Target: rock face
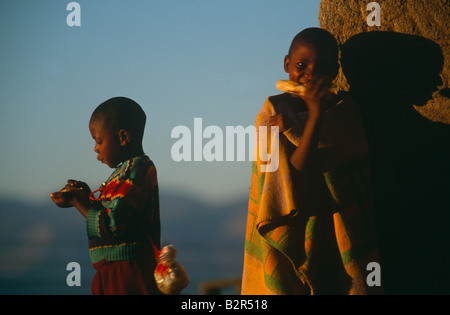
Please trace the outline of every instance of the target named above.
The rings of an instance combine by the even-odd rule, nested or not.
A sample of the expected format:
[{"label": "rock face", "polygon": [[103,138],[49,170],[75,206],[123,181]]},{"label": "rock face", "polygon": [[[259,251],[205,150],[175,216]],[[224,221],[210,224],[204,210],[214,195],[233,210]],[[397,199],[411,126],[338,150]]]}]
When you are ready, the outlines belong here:
[{"label": "rock face", "polygon": [[[438,44],[441,48],[444,59],[444,63],[441,75],[442,84],[425,106],[415,108],[419,113],[430,120],[450,124],[450,6],[450,0],[421,1],[413,0],[376,0],[380,7],[380,26],[369,26],[367,18],[374,10],[368,10],[367,5],[372,1],[350,0],[322,0],[320,4],[319,21],[321,27],[331,32],[336,38],[339,44],[343,45],[349,38],[360,33],[376,31],[388,31],[414,35],[426,38]],[[349,85],[341,71],[336,81],[337,89],[347,90]],[[422,60],[417,60],[417,64],[421,64]],[[411,64],[412,69],[417,65]]]}]

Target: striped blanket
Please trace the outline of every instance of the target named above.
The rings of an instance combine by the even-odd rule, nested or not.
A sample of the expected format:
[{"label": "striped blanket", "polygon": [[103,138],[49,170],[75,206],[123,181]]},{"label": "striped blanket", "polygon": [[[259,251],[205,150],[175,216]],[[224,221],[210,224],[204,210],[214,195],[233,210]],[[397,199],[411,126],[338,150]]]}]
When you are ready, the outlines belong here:
[{"label": "striped blanket", "polygon": [[242,287],[242,294],[364,294],[381,293],[381,287],[367,285],[366,278],[368,274],[367,265],[371,262],[378,262],[378,255],[372,227],[370,213],[372,205],[367,158],[367,146],[364,135],[364,131],[357,107],[345,98],[324,114],[317,154],[320,159],[318,166],[300,176],[290,165],[289,158],[295,148],[300,142],[305,119],[293,111],[288,94],[282,94],[268,98],[256,119],[257,142],[266,136],[258,133],[259,126],[268,126],[267,118],[276,114],[283,113],[294,119],[296,126],[279,135],[279,166],[276,172],[261,172],[261,165],[265,163],[257,156],[253,165],[248,211]]}]

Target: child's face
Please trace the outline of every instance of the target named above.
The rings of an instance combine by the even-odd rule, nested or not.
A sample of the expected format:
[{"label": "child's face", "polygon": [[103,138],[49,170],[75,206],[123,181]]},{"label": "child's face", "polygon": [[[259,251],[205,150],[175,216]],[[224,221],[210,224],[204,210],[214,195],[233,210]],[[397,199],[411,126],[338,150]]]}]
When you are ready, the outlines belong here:
[{"label": "child's face", "polygon": [[284,62],[284,67],[286,72],[289,73],[289,80],[307,86],[312,79],[312,77],[316,74],[317,66],[318,55],[315,47],[308,43],[298,43],[291,53],[291,54],[286,56]]},{"label": "child's face", "polygon": [[95,141],[94,151],[98,154],[97,159],[103,163],[107,164],[109,167],[114,168],[122,161],[121,156],[122,158],[123,147],[122,147],[119,135],[104,127],[102,122],[96,121],[94,120],[89,123],[89,128],[92,136]]}]

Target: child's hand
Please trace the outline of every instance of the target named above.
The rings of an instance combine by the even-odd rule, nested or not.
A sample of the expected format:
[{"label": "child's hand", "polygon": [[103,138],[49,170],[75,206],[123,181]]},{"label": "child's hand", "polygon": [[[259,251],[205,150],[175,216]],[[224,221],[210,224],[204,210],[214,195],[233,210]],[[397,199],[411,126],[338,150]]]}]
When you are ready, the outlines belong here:
[{"label": "child's hand", "polygon": [[305,102],[309,110],[309,117],[318,117],[323,109],[324,102],[331,86],[331,79],[327,76],[314,76],[311,81],[307,84],[305,94],[301,97]]},{"label": "child's hand", "polygon": [[91,193],[91,189],[90,188],[85,182],[69,179],[65,188],[69,187],[69,190],[73,189],[73,188],[82,190],[83,192],[87,193],[88,198],[90,193]]},{"label": "child's hand", "polygon": [[90,188],[86,183],[78,181],[72,180],[68,180],[68,181],[64,188],[57,192],[52,193],[50,196],[57,206],[62,208],[66,208],[75,206],[81,203],[85,205],[89,205],[90,201],[89,200],[89,196],[91,192]]},{"label": "child's hand", "polygon": [[73,206],[73,202],[71,197],[66,193],[60,191],[58,192],[51,193],[50,196],[52,200],[58,207],[65,208],[71,207]]},{"label": "child's hand", "polygon": [[269,122],[270,126],[277,126],[279,127],[279,131],[280,133],[285,131],[290,128],[291,128],[294,123],[293,121],[286,116],[282,114],[279,114],[269,117]]}]

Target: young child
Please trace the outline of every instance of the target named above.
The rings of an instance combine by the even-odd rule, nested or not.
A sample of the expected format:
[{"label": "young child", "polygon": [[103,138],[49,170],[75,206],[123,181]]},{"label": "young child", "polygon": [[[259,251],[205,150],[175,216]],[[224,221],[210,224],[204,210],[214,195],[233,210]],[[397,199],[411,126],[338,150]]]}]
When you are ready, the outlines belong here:
[{"label": "young child", "polygon": [[[101,294],[159,294],[153,275],[156,265],[154,246],[159,250],[160,244],[159,196],[156,169],[153,163],[143,151],[142,142],[146,120],[146,115],[140,106],[132,100],[124,97],[114,97],[97,106],[92,115],[88,126],[95,143],[94,151],[98,154],[97,159],[115,170],[105,183],[93,194],[87,184],[79,181],[69,180],[67,184],[61,191],[51,194],[51,199],[60,207],[76,207],[86,219],[90,256],[96,272],[92,284],[92,293],[96,295]],[[99,198],[94,197],[96,192],[100,192]]]},{"label": "young child", "polygon": [[[331,33],[319,28],[308,28],[299,33],[293,40],[284,62],[284,68],[292,82],[303,85],[306,90],[302,96],[286,93],[269,97],[256,117],[257,155],[252,170],[245,248],[242,294],[363,294],[379,292],[378,282],[367,285],[366,280],[368,263],[379,261],[371,225],[371,196],[366,159],[367,147],[364,130],[358,109],[350,99],[344,95],[330,92],[331,84],[339,69],[337,44]],[[259,132],[260,126],[273,127],[279,127],[279,169],[273,172],[261,172],[261,166],[268,162],[259,156],[259,145],[271,135]]]}]

